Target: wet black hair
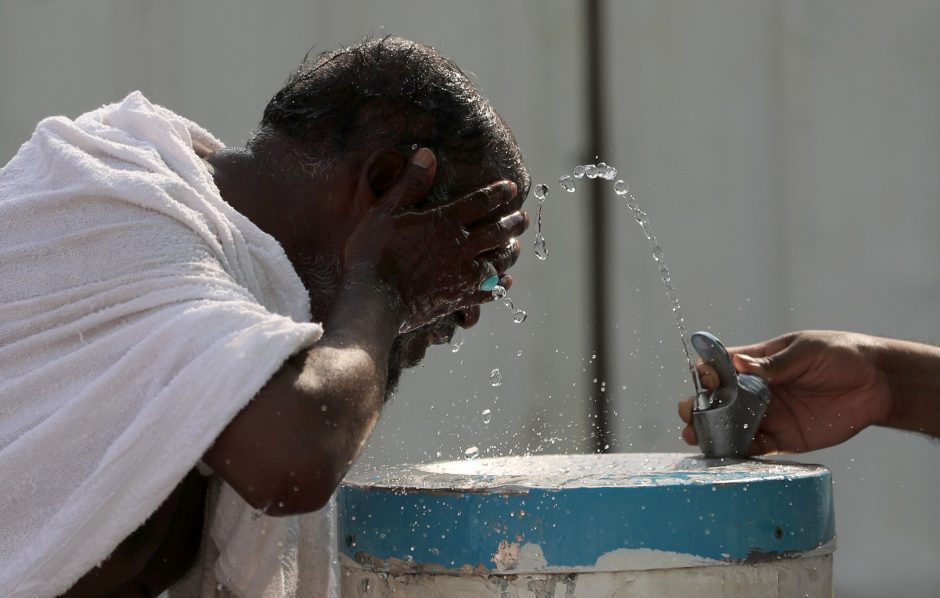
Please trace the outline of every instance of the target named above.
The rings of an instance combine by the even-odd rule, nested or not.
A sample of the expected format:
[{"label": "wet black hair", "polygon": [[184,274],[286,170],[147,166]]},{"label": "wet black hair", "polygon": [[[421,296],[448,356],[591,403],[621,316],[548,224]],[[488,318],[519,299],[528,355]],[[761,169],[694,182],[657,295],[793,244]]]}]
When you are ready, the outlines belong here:
[{"label": "wet black hair", "polygon": [[323,162],[342,158],[350,152],[397,148],[409,155],[415,146],[432,148],[438,159],[438,173],[433,196],[461,193],[499,179],[514,180],[523,194],[528,190],[529,180],[518,145],[510,129],[459,67],[430,47],[416,42],[390,36],[377,39],[368,38],[353,46],[306,57],[265,108],[258,133],[275,131],[300,142],[310,158]]}]

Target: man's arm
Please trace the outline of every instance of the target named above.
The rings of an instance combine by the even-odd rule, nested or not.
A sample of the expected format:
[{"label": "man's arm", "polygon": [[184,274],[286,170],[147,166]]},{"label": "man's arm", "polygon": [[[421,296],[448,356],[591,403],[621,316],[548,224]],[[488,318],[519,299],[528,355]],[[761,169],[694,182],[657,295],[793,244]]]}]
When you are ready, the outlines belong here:
[{"label": "man's arm", "polygon": [[253,506],[273,515],[285,515],[316,510],[324,505],[362,448],[378,418],[384,397],[389,351],[397,333],[399,324],[387,298],[376,291],[377,281],[356,280],[345,284],[332,314],[324,324],[325,335],[314,347],[291,358],[226,428],[203,459]]},{"label": "man's arm", "polygon": [[[761,423],[751,449],[752,454],[811,451],[841,443],[872,424],[914,431],[940,437],[940,347],[906,341],[838,331],[801,331],[745,347],[729,348],[737,371],[761,376],[768,380],[774,396]],[[700,366],[703,383],[710,388],[716,386],[718,376],[706,366]],[[685,399],[679,406],[680,417],[691,425],[692,399]],[[681,433],[688,444],[697,444],[694,428],[689,424]]]},{"label": "man's arm", "polygon": [[[442,206],[418,212],[411,208],[425,196],[433,181],[435,164],[429,150],[418,150],[401,179],[382,198],[364,197],[358,205],[372,205],[345,245],[343,288],[324,324],[324,335],[314,347],[289,359],[258,394],[227,426],[203,459],[251,505],[275,516],[314,511],[325,504],[360,452],[376,422],[384,400],[390,349],[399,331],[416,329],[445,315],[492,299],[477,287],[486,274],[485,259],[510,246],[510,258],[502,258],[497,270],[514,262],[519,247],[510,240],[526,228],[528,219],[511,204],[516,194],[515,184],[505,181],[495,183]],[[373,193],[366,173],[356,193]],[[430,165],[420,166],[418,159],[430,155]]]},{"label": "man's arm", "polygon": [[891,389],[892,407],[890,415],[883,421],[876,421],[875,424],[901,429],[916,431],[940,438],[940,347],[895,339],[882,339],[882,348],[879,352],[879,366],[887,377]]}]

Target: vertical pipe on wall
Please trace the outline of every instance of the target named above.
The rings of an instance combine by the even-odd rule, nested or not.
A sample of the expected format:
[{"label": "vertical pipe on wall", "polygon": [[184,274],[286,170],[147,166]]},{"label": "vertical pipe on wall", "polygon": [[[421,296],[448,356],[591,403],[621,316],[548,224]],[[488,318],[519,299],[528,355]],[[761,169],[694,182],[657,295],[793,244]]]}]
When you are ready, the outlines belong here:
[{"label": "vertical pipe on wall", "polygon": [[[608,302],[607,273],[608,256],[607,209],[603,195],[604,186],[596,182],[588,186],[589,192],[590,220],[588,260],[589,290],[590,354],[594,357],[589,361],[588,376],[591,404],[590,423],[593,427],[594,452],[608,452],[614,448],[609,419],[611,400],[609,381],[609,344],[608,331],[611,320]],[[585,163],[595,163],[595,156],[605,157],[608,148],[606,139],[607,119],[605,100],[604,74],[605,58],[603,54],[604,43],[603,0],[585,0],[586,6],[585,32],[586,52],[588,148]]]}]

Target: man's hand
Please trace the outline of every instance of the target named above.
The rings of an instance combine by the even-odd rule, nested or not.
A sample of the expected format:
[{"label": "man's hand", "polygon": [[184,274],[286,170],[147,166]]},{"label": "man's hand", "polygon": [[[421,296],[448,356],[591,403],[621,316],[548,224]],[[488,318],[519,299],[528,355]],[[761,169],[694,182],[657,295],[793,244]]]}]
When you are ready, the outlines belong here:
[{"label": "man's hand", "polygon": [[[479,290],[479,283],[495,271],[508,286],[510,280],[503,274],[518,258],[520,248],[514,237],[523,233],[529,224],[526,213],[512,207],[517,191],[515,184],[509,181],[499,181],[446,204],[419,210],[414,208],[430,187],[435,171],[435,159],[430,150],[422,147],[413,157],[400,181],[379,199],[367,203],[374,205],[364,216],[346,244],[344,262],[347,277],[354,279],[359,277],[376,278],[387,287],[399,318],[399,332],[406,332],[427,324],[447,314],[469,308],[491,299],[490,293]],[[370,186],[364,181],[359,187],[359,193],[370,193]]]},{"label": "man's hand", "polygon": [[[313,347],[290,358],[253,399],[232,421],[205,455],[203,460],[250,504],[274,516],[306,512],[322,508],[360,452],[378,418],[385,396],[391,348],[402,330],[415,329],[456,311],[453,324],[470,326],[480,314],[475,306],[491,296],[478,290],[485,260],[501,275],[518,258],[519,246],[510,239],[525,230],[528,218],[511,204],[517,190],[511,182],[496,183],[445,205],[419,211],[412,208],[426,196],[434,177],[434,158],[428,149],[417,152],[405,172],[377,199],[365,178],[356,192],[370,195],[357,198],[358,205],[370,206],[345,246],[343,285],[324,323],[324,335]],[[507,286],[511,281],[507,275],[500,281]]]},{"label": "man's hand", "polygon": [[[845,441],[872,424],[888,424],[893,408],[892,386],[888,373],[881,367],[886,340],[855,333],[823,331],[807,331],[787,335],[758,344],[728,349],[739,372],[759,375],[768,380],[774,397],[768,407],[750,451],[754,455],[778,452],[802,452],[824,448]],[[710,367],[699,365],[703,383],[708,389],[717,386],[717,376]],[[690,424],[693,401],[690,397],[679,404],[680,418]],[[690,444],[698,444],[694,429],[689,425],[682,432],[683,439]]]}]

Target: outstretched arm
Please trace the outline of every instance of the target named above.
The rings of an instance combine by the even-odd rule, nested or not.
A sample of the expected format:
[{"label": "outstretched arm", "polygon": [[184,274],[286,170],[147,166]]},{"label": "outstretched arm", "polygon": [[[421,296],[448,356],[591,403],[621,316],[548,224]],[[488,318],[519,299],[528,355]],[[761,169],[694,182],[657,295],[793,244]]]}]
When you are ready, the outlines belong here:
[{"label": "outstretched arm", "polygon": [[[940,437],[940,348],[923,344],[847,332],[825,331],[802,331],[753,345],[728,349],[738,371],[762,376],[768,380],[774,395],[750,451],[756,455],[777,452],[803,452],[827,447],[843,442],[871,424],[916,431]],[[687,423],[691,423],[692,399],[687,399],[679,405],[680,416]],[[714,372],[702,365],[703,383],[711,387],[717,381]],[[690,424],[683,431],[683,439],[690,444],[698,443],[694,430]]]}]

